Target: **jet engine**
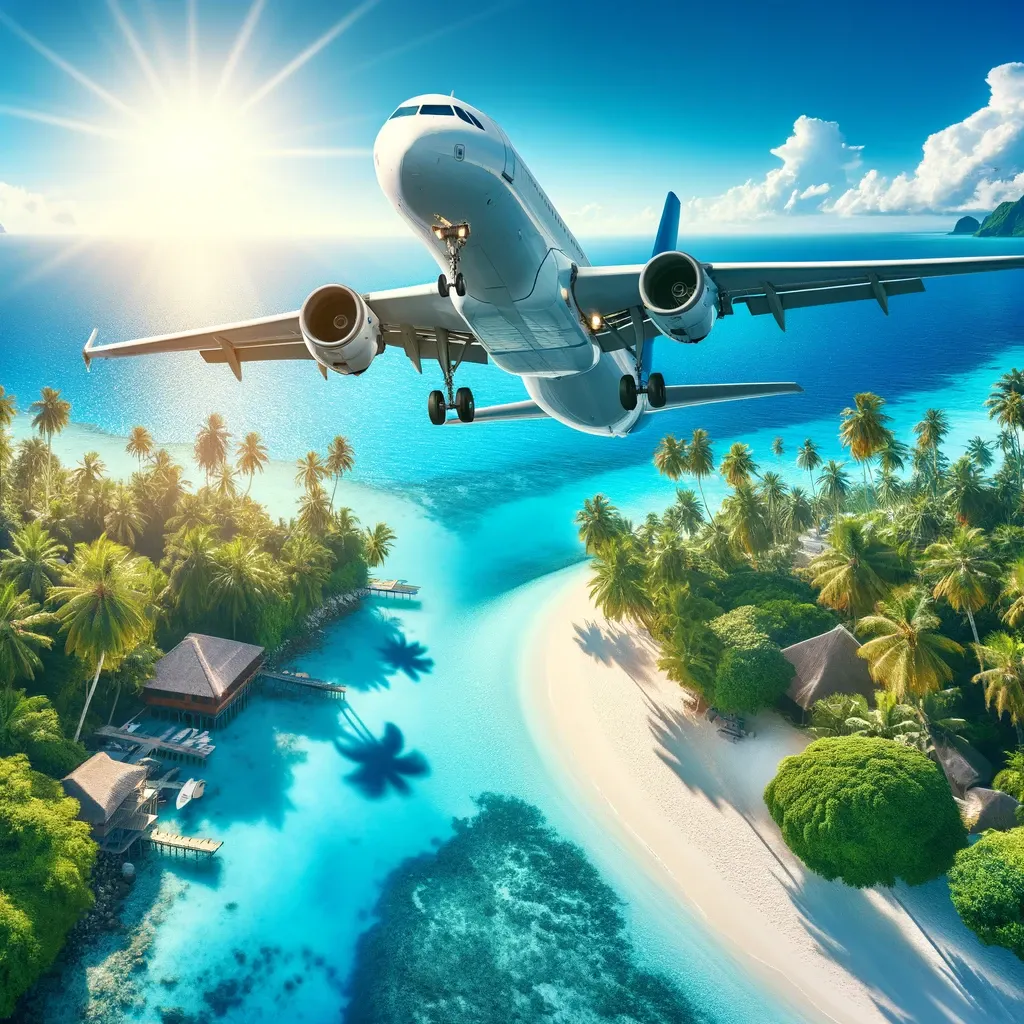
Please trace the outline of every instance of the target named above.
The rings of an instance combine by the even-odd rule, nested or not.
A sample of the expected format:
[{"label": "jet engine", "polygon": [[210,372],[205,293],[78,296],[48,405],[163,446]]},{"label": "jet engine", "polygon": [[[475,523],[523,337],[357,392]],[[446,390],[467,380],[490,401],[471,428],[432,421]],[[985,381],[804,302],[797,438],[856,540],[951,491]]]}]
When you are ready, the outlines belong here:
[{"label": "jet engine", "polygon": [[319,287],[307,297],[300,311],[300,329],[306,345],[313,357],[323,366],[343,374],[359,374],[365,371],[375,357],[384,350],[384,343],[377,320],[360,295],[345,285],[332,284]]},{"label": "jet engine", "polygon": [[639,277],[639,290],[642,301],[650,318],[661,333],[674,340],[685,343],[697,343],[709,334],[717,318],[718,306],[718,289],[699,262],[687,253],[670,251],[655,255],[644,267]]}]

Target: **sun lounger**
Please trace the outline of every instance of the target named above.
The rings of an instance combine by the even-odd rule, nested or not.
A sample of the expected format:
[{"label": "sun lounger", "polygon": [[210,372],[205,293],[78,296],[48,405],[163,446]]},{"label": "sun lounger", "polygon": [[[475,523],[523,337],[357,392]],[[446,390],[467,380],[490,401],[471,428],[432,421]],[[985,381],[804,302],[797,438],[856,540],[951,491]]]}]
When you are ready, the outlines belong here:
[{"label": "sun lounger", "polygon": [[719,735],[733,743],[739,742],[741,738],[737,733],[720,727],[717,731]]}]

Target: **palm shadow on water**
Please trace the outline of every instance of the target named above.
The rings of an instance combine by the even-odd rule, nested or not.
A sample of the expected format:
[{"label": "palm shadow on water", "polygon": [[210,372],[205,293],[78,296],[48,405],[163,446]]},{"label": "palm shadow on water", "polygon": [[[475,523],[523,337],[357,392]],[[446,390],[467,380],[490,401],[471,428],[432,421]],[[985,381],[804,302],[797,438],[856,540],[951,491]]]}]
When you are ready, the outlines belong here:
[{"label": "palm shadow on water", "polygon": [[389,639],[378,649],[384,664],[394,672],[403,672],[411,681],[418,682],[422,676],[431,673],[434,667],[434,660],[427,655],[427,647],[416,640],[411,642],[399,632],[395,637]]},{"label": "palm shadow on water", "polygon": [[345,780],[356,788],[368,800],[381,800],[391,792],[408,797],[412,792],[410,780],[429,776],[429,766],[424,756],[416,750],[403,751],[405,741],[401,730],[393,723],[387,722],[381,737],[377,739],[352,710],[348,707],[345,713],[352,728],[344,739],[335,739],[334,744],[340,755],[355,765],[354,769],[345,776]]}]

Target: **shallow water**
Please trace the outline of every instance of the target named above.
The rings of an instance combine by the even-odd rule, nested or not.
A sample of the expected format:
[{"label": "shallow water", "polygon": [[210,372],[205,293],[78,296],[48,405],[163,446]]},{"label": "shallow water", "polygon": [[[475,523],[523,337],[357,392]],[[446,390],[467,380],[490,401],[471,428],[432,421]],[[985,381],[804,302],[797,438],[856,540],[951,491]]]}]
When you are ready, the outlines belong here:
[{"label": "shallow water", "polygon": [[[343,432],[357,449],[357,470],[339,494],[366,521],[387,520],[400,534],[387,570],[423,586],[422,602],[372,602],[331,629],[326,643],[293,666],[351,687],[348,711],[333,702],[259,698],[222,733],[207,772],[207,796],[167,824],[225,840],[212,871],[150,857],[142,870],[172,872],[189,883],[156,930],[149,967],[134,979],[143,1007],[132,1019],[160,1021],[160,1008],[230,1020],[339,1020],[359,938],[367,932],[388,877],[405,858],[435,851],[451,838],[451,819],[475,814],[474,798],[486,790],[516,796],[539,808],[561,835],[578,842],[626,902],[622,908],[642,964],[663,971],[711,1021],[788,1021],[694,917],[664,914],[653,891],[546,777],[525,724],[517,682],[523,638],[562,582],[548,574],[581,558],[571,519],[584,497],[602,490],[634,518],[668,503],[673,489],[649,465],[661,431],[707,426],[721,451],[741,436],[769,466],[768,440],[781,433],[790,452],[808,435],[837,455],[837,412],[857,389],[883,393],[903,438],[926,406],[939,404],[952,415],[951,454],[973,433],[995,434],[980,408],[991,381],[1014,363],[1024,365],[1024,291],[1019,273],[931,283],[927,294],[894,300],[889,319],[869,303],[795,314],[785,335],[769,320],[740,313],[700,346],[659,346],[656,358],[669,380],[800,380],[804,396],[662,414],[646,432],[620,442],[586,437],[551,423],[492,425],[457,431],[431,429],[422,407],[428,386],[395,351],[361,379],[324,382],[307,364],[247,368],[244,384],[192,357],[98,365],[87,377],[77,353],[91,326],[102,323],[107,339],[293,307],[321,279],[343,279],[362,289],[431,278],[427,260],[410,247],[374,247],[372,256],[342,245],[317,253],[298,249],[163,255],[102,245],[74,254],[40,277],[32,270],[54,260],[53,246],[3,238],[0,247],[0,381],[27,403],[42,384],[59,383],[74,404],[74,419],[97,429],[69,431],[56,450],[99,449],[113,469],[127,469],[114,436],[141,421],[163,442],[187,442],[207,411],[222,410],[235,434],[258,428],[279,460],[252,491],[285,515],[294,501],[287,461]],[[1024,245],[939,236],[705,241],[697,249],[702,258],[857,258],[1022,251]],[[467,367],[479,403],[516,400],[522,386],[498,371]],[[594,246],[594,261],[642,260],[647,243]],[[439,963],[437,985],[457,988],[460,980]],[[798,477],[787,455],[778,468]]]}]

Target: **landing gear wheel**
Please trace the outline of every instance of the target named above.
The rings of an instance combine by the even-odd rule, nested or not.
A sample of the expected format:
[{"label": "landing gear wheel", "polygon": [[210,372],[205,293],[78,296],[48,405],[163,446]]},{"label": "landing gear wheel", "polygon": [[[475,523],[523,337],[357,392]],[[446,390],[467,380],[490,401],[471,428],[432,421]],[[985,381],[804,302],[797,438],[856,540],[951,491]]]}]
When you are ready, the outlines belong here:
[{"label": "landing gear wheel", "polygon": [[473,394],[470,388],[466,387],[460,387],[457,391],[455,397],[455,407],[459,420],[466,423],[472,422],[475,415],[475,403]]},{"label": "landing gear wheel", "polygon": [[664,379],[662,374],[655,372],[650,375],[647,386],[647,395],[649,404],[653,408],[663,408],[666,402],[666,392]]},{"label": "landing gear wheel", "polygon": [[460,272],[455,275],[454,287],[458,296],[465,296],[466,292],[466,286],[463,274]]},{"label": "landing gear wheel", "polygon": [[429,393],[428,400],[428,412],[431,422],[435,425],[443,425],[446,421],[447,407],[445,401],[444,394],[438,390],[434,390]]},{"label": "landing gear wheel", "polygon": [[638,393],[636,379],[631,375],[625,375],[620,379],[619,390],[619,395],[620,403],[625,410],[630,411],[634,410],[637,405],[637,397]]},{"label": "landing gear wheel", "polygon": [[441,297],[447,297],[449,294],[449,284],[446,275],[440,274],[437,283],[438,292]]}]

